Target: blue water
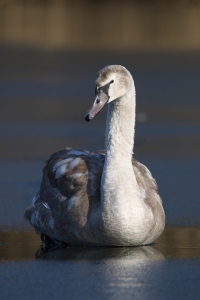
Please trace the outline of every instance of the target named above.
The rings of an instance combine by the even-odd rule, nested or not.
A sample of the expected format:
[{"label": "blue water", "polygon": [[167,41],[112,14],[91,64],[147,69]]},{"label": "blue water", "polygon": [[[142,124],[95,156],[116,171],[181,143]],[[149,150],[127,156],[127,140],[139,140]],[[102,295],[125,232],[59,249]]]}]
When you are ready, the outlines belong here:
[{"label": "blue water", "polygon": [[200,291],[199,279],[200,277],[200,259],[192,260],[148,261],[141,261],[126,255],[126,256],[112,259],[106,258],[102,258],[99,260],[87,258],[86,259],[77,257],[76,259],[60,261],[53,260],[41,261],[11,262],[1,264],[0,271],[1,284],[3,287],[1,294],[2,299],[16,299],[16,295],[20,299],[42,299],[46,298],[51,299],[65,298],[72,299],[145,299],[185,299],[198,298]]}]

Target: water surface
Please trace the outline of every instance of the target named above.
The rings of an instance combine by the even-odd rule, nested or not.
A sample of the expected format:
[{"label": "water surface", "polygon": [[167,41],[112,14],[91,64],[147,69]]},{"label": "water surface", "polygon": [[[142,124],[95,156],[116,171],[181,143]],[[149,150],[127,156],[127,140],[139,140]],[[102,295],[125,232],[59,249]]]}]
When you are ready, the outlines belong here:
[{"label": "water surface", "polygon": [[196,228],[190,229],[172,228],[168,228],[154,245],[141,247],[123,247],[117,248],[95,247],[70,247],[46,253],[41,253],[39,246],[40,241],[38,236],[32,231],[8,231],[0,232],[0,273],[1,285],[0,290],[2,299],[43,299],[48,297],[48,299],[56,299],[66,297],[70,299],[167,299],[185,299],[198,298],[200,291],[199,279],[200,277],[200,229]]},{"label": "water surface", "polygon": [[[134,53],[110,53],[48,52],[0,46],[1,54],[0,89],[0,203],[0,298],[5,299],[92,299],[198,299],[200,292],[200,188],[199,181],[200,159],[200,88],[199,84],[200,70],[197,63],[200,59],[198,54]],[[104,148],[104,135],[106,115],[106,109],[94,120],[88,124],[84,122],[84,114],[91,105],[94,95],[94,83],[97,71],[106,65],[112,63],[125,65],[132,73],[135,79],[137,99],[137,116],[134,156],[148,167],[157,181],[166,215],[166,230],[153,246],[129,248],[95,248],[71,247],[46,253],[40,253],[40,239],[24,219],[24,212],[31,204],[32,197],[39,189],[42,176],[42,169],[45,161],[51,153],[67,146],[92,150]]]},{"label": "water surface", "polygon": [[120,257],[122,258],[127,256],[131,259],[152,260],[158,259],[187,258],[200,258],[200,228],[166,228],[161,236],[153,245],[138,247],[75,247],[71,246],[63,249],[54,250],[47,253],[42,253],[40,249],[40,237],[34,231],[30,230],[29,231],[9,230],[0,231],[0,258],[1,262],[8,260],[31,260],[35,258],[40,258],[45,260],[52,259],[60,260],[81,259],[88,259],[100,261],[103,259]]}]

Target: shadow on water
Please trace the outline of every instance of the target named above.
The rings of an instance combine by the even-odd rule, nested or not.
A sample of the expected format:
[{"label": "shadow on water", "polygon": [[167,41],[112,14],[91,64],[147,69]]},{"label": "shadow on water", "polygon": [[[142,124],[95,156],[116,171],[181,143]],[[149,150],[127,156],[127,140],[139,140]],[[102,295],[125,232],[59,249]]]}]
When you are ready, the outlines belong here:
[{"label": "shadow on water", "polygon": [[38,235],[36,235],[34,231],[19,231],[14,230],[2,231],[0,233],[0,261],[9,260],[30,260],[35,258],[45,260],[85,260],[96,261],[108,259],[147,260],[159,260],[173,258],[200,258],[200,228],[166,228],[161,237],[157,240],[155,244],[151,246],[135,247],[108,248],[106,247],[69,247],[64,249],[60,249],[45,253],[42,253],[39,248],[40,243],[40,239]]}]

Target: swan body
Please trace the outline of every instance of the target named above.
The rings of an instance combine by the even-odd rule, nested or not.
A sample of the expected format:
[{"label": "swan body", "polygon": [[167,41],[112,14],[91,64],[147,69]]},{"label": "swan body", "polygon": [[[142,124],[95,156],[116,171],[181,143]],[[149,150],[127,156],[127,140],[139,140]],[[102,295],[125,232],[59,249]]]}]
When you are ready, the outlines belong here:
[{"label": "swan body", "polygon": [[161,199],[158,193],[157,185],[149,170],[133,158],[135,119],[135,88],[133,79],[128,70],[121,66],[116,65],[104,67],[98,74],[96,82],[96,97],[92,107],[87,113],[85,118],[88,122],[93,119],[107,102],[108,108],[106,131],[105,151],[90,152],[83,150],[74,150],[70,148],[66,148],[53,154],[47,162],[43,170],[43,177],[39,193],[34,196],[32,206],[25,212],[25,216],[37,232],[56,240],[72,245],[105,246],[133,246],[151,244],[158,238],[164,229],[165,223],[165,216]]}]

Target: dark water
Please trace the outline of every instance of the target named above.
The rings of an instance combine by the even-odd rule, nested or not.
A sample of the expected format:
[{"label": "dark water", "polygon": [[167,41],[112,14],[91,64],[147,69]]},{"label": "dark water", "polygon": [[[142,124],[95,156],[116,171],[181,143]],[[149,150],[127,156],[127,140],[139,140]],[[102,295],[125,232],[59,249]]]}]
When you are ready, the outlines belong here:
[{"label": "dark water", "polygon": [[[199,181],[200,159],[200,69],[199,64],[200,58],[199,54],[141,53],[89,53],[49,52],[0,46],[0,176],[0,298],[5,299],[55,299],[60,298],[79,299],[185,299],[198,298],[200,293],[200,189]],[[157,181],[166,214],[166,230],[153,246],[132,248],[76,248],[72,247],[44,254],[39,251],[40,240],[23,218],[24,210],[30,206],[32,197],[39,188],[42,174],[43,163],[52,152],[67,146],[92,150],[104,147],[104,137],[106,109],[92,122],[87,124],[83,117],[93,100],[95,79],[97,71],[104,66],[113,63],[125,65],[132,73],[135,80],[137,96],[137,114],[135,148],[135,157],[149,168]]]},{"label": "dark water", "polygon": [[0,232],[0,270],[1,288],[0,290],[2,299],[40,299],[45,298],[56,299],[66,297],[70,299],[146,299],[191,299],[191,297],[198,298],[200,290],[199,279],[200,281],[200,229],[194,228],[186,229],[168,228],[154,245],[142,247],[103,248],[83,247],[70,247],[46,253],[41,253],[39,249],[39,237],[32,231],[16,231],[12,230],[8,231]]},{"label": "dark water", "polygon": [[0,261],[2,262],[12,260],[16,261],[21,260],[32,260],[35,258],[45,260],[58,260],[89,259],[98,261],[102,259],[129,256],[134,259],[147,260],[162,260],[186,258],[188,259],[195,258],[200,258],[200,228],[166,228],[161,237],[151,246],[135,247],[122,247],[118,248],[114,247],[69,247],[48,252],[49,253],[42,253],[40,249],[40,237],[34,231],[28,230],[30,231],[8,230],[0,231]]}]

